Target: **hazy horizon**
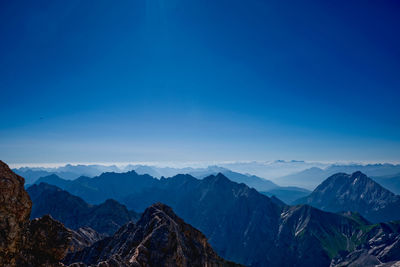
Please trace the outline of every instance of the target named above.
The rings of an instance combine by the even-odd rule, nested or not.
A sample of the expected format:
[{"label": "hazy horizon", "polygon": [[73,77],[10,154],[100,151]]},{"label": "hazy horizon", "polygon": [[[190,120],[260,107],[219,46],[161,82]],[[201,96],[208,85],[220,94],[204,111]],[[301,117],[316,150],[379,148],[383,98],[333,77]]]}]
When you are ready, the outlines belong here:
[{"label": "hazy horizon", "polygon": [[289,163],[293,161],[296,162],[303,162],[311,164],[339,165],[349,165],[354,164],[361,165],[388,164],[399,165],[400,161],[321,161],[313,160],[309,161],[295,160],[286,160],[276,159],[278,160],[266,161],[259,161],[255,160],[243,161],[209,161],[185,162],[157,161],[149,161],[143,162],[137,161],[115,162],[62,162],[30,163],[7,163],[10,167],[14,168],[31,167],[52,168],[63,167],[69,165],[76,166],[81,165],[88,166],[92,165],[113,166],[121,167],[129,165],[136,165],[151,166],[163,168],[163,167],[178,168],[186,168],[190,167],[195,168],[202,168],[212,166],[216,166],[225,164],[256,163],[268,164],[275,163],[282,161]]}]

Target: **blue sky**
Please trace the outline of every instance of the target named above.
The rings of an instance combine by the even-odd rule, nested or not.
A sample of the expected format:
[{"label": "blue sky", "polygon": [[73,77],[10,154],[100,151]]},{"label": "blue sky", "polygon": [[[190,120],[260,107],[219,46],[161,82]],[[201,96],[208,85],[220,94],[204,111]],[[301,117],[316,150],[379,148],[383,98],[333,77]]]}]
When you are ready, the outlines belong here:
[{"label": "blue sky", "polygon": [[1,93],[0,158],[8,163],[126,161],[200,161],[296,159],[305,160],[400,161],[400,26],[398,1],[329,1],[193,0],[78,1],[1,1],[0,6],[0,87]]}]

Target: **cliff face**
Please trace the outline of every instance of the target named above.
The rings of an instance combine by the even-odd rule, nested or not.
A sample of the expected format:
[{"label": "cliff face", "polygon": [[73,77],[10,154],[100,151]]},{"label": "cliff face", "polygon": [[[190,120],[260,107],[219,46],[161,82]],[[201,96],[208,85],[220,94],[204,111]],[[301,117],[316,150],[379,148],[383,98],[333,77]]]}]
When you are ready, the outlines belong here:
[{"label": "cliff face", "polygon": [[0,161],[0,227],[1,231],[0,238],[0,266],[4,266],[8,265],[12,266],[16,264],[17,255],[23,247],[23,236],[28,227],[30,211],[32,204],[28,195],[24,189],[24,179],[11,171],[6,164]]},{"label": "cliff face", "polygon": [[31,221],[29,219],[32,203],[27,193],[24,189],[24,179],[12,172],[4,162],[0,161],[0,260],[0,266],[60,266],[59,261],[66,255],[68,247],[70,243],[70,232],[60,223],[47,216]]},{"label": "cliff face", "polygon": [[235,264],[225,261],[216,254],[208,243],[206,237],[199,231],[187,224],[174,213],[171,208],[165,205],[159,203],[153,205],[146,210],[136,225],[132,222],[124,226],[111,237],[106,238],[83,250],[75,253],[70,253],[64,261],[68,264],[79,262],[93,266],[130,266],[236,266]]},{"label": "cliff face", "polygon": [[63,224],[57,221],[53,220],[50,216],[46,215],[41,218],[33,220],[30,222],[26,236],[26,239],[20,255],[18,255],[18,259],[17,266],[44,266],[61,266],[60,262],[65,256],[70,246],[71,238],[71,233],[65,228]]}]

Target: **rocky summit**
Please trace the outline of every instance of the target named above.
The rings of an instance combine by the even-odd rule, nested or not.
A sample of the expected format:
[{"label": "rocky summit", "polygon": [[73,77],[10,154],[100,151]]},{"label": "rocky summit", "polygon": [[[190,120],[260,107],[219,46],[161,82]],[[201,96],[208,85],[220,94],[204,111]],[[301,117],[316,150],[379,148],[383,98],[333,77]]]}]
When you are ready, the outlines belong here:
[{"label": "rocky summit", "polygon": [[198,230],[187,224],[174,213],[171,208],[161,203],[157,203],[146,209],[141,218],[137,223],[130,222],[123,227],[112,236],[104,239],[83,250],[73,253],[68,254],[64,262],[69,264],[76,263],[72,266],[183,266],[240,266],[224,260],[217,255],[208,243],[206,237]]},{"label": "rocky summit", "polygon": [[24,189],[24,179],[12,172],[4,162],[0,161],[0,188],[1,192],[0,203],[0,266],[27,266],[61,266],[60,260],[66,255],[71,240],[70,233],[62,224],[54,220],[49,216],[45,216],[41,218],[30,221],[29,219],[32,203],[27,193]]}]

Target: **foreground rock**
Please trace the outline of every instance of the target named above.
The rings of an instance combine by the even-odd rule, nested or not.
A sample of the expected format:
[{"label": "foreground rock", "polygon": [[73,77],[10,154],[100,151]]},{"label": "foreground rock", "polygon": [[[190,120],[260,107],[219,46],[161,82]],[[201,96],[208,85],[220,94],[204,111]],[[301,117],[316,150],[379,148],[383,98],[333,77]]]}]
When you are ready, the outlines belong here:
[{"label": "foreground rock", "polygon": [[0,189],[1,193],[0,200],[0,266],[24,266],[28,267],[33,266],[61,266],[60,260],[64,258],[66,254],[71,240],[70,233],[62,224],[54,220],[49,216],[31,221],[29,219],[32,204],[27,193],[24,189],[24,179],[12,172],[4,162],[0,161]]},{"label": "foreground rock", "polygon": [[111,237],[106,238],[83,250],[73,253],[68,254],[64,261],[68,264],[76,263],[70,266],[182,266],[240,266],[226,261],[216,254],[208,243],[206,238],[202,233],[186,223],[181,219],[175,215],[171,208],[165,205],[159,203],[153,205],[146,210],[137,224],[129,223],[123,227]]}]

